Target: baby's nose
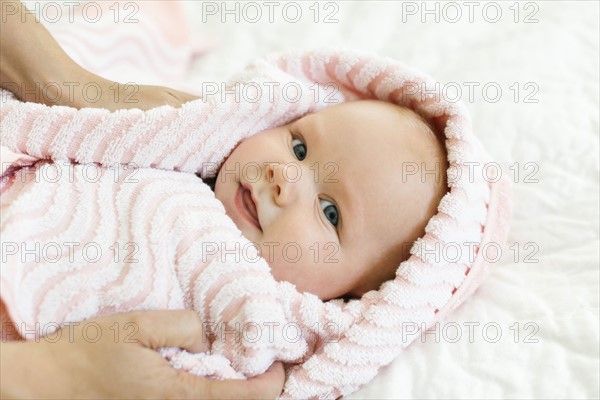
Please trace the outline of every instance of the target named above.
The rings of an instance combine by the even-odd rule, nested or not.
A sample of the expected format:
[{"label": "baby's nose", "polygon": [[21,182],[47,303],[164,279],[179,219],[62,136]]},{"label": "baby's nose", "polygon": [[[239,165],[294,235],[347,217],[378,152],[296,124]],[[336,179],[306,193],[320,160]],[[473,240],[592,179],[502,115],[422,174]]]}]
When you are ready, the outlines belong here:
[{"label": "baby's nose", "polygon": [[303,172],[299,164],[290,163],[292,164],[269,164],[267,167],[267,176],[268,182],[272,185],[273,195],[276,203],[281,206],[291,203],[297,198],[301,190],[301,186],[304,185],[304,179],[302,179]]}]

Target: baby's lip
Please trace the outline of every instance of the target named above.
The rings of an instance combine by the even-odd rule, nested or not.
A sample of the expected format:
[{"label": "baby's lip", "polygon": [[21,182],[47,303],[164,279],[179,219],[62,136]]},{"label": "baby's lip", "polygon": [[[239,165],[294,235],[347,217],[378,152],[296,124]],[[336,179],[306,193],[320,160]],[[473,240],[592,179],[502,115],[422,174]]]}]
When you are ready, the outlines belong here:
[{"label": "baby's lip", "polygon": [[260,223],[259,216],[258,203],[256,199],[251,185],[246,182],[240,182],[242,191],[241,196],[241,200],[243,207],[251,221],[258,228],[262,230]]}]

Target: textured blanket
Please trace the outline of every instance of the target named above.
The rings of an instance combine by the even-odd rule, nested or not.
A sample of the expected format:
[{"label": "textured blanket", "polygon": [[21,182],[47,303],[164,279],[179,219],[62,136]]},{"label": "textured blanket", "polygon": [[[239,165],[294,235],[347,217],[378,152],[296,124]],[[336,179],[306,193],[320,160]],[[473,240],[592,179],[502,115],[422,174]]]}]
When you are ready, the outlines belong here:
[{"label": "textured blanket", "polygon": [[[181,109],[162,107],[148,111],[128,110],[116,112],[22,104],[3,91],[0,123],[3,146],[44,160],[2,176],[2,257],[1,280],[2,300],[23,337],[31,330],[45,335],[66,323],[121,311],[161,308],[194,308],[206,324],[212,345],[210,354],[196,355],[168,348],[162,352],[176,366],[198,374],[216,377],[252,376],[263,372],[275,359],[287,362],[287,380],[282,397],[303,398],[312,397],[329,398],[351,393],[374,377],[379,369],[390,362],[424,330],[449,313],[475,290],[489,270],[493,257],[481,252],[504,242],[511,208],[507,179],[491,180],[480,172],[489,158],[471,131],[469,117],[460,105],[448,102],[435,92],[435,82],[429,77],[394,60],[353,52],[318,51],[274,56],[251,65],[225,85],[206,85],[202,99],[185,104]],[[265,129],[284,124],[329,105],[364,98],[375,98],[411,107],[445,135],[449,166],[449,190],[426,228],[426,235],[414,243],[410,259],[399,265],[396,278],[359,300],[322,302],[311,294],[300,294],[288,283],[274,281],[264,260],[257,257],[251,244],[242,236],[209,189],[195,174],[210,179],[237,142]],[[203,243],[237,243],[233,252],[222,246],[207,248]],[[439,256],[449,246],[460,249],[457,257]]]}]

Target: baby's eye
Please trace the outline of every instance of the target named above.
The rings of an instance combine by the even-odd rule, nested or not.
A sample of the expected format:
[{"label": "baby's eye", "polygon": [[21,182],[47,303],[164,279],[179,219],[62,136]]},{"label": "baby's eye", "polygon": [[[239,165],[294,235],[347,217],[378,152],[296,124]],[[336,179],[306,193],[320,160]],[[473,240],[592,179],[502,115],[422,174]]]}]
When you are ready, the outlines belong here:
[{"label": "baby's eye", "polygon": [[320,200],[320,206],[322,207],[324,214],[329,221],[332,225],[337,226],[339,218],[339,213],[337,208],[334,204],[327,200],[321,199]]},{"label": "baby's eye", "polygon": [[294,139],[292,142],[293,150],[295,155],[298,159],[300,161],[304,160],[306,156],[307,150],[305,144],[299,139]]}]

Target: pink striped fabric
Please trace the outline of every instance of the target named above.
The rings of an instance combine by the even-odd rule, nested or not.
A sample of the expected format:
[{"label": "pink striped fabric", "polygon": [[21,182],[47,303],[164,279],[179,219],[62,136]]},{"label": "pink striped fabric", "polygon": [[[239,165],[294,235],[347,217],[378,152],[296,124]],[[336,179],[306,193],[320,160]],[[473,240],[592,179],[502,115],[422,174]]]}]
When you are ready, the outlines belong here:
[{"label": "pink striped fabric", "polygon": [[[198,374],[217,377],[250,376],[265,370],[274,359],[288,361],[283,398],[334,398],[354,392],[389,363],[425,329],[440,320],[471,295],[491,269],[479,250],[488,244],[504,242],[511,213],[510,188],[506,178],[488,183],[481,173],[469,176],[467,168],[489,162],[489,157],[472,132],[468,114],[461,105],[448,102],[434,93],[435,80],[392,59],[357,52],[325,50],[280,54],[253,63],[228,83],[229,95],[223,89],[176,109],[166,106],[147,111],[125,110],[117,112],[24,104],[4,95],[1,124],[3,145],[43,160],[29,171],[20,170],[0,198],[3,214],[2,243],[95,242],[104,250],[115,244],[136,243],[136,263],[115,260],[114,251],[108,250],[98,262],[88,263],[82,256],[74,262],[21,262],[19,251],[3,260],[1,280],[2,298],[14,322],[40,332],[35,323],[60,324],[123,310],[162,308],[194,308],[209,325],[212,347],[211,354],[195,355],[167,348],[163,354],[176,366]],[[283,124],[337,102],[373,97],[411,107],[445,135],[449,166],[449,192],[442,198],[437,212],[411,250],[411,257],[400,265],[395,278],[358,300],[322,302],[311,294],[300,294],[288,282],[275,283],[264,260],[250,262],[248,254],[226,252],[222,247],[214,255],[201,244],[219,242],[248,245],[207,186],[191,173],[211,178],[231,150],[241,140],[262,130]],[[463,248],[458,258],[449,259],[430,249],[450,244]],[[297,98],[278,90],[266,94],[266,88],[299,87]],[[304,334],[296,341],[290,339],[290,323]],[[62,176],[58,183],[43,182],[42,176]],[[89,183],[92,172],[102,173],[98,182]],[[236,337],[236,324],[250,329]],[[262,87],[262,96],[248,95]],[[271,337],[265,334],[269,326],[274,329]]]}]

